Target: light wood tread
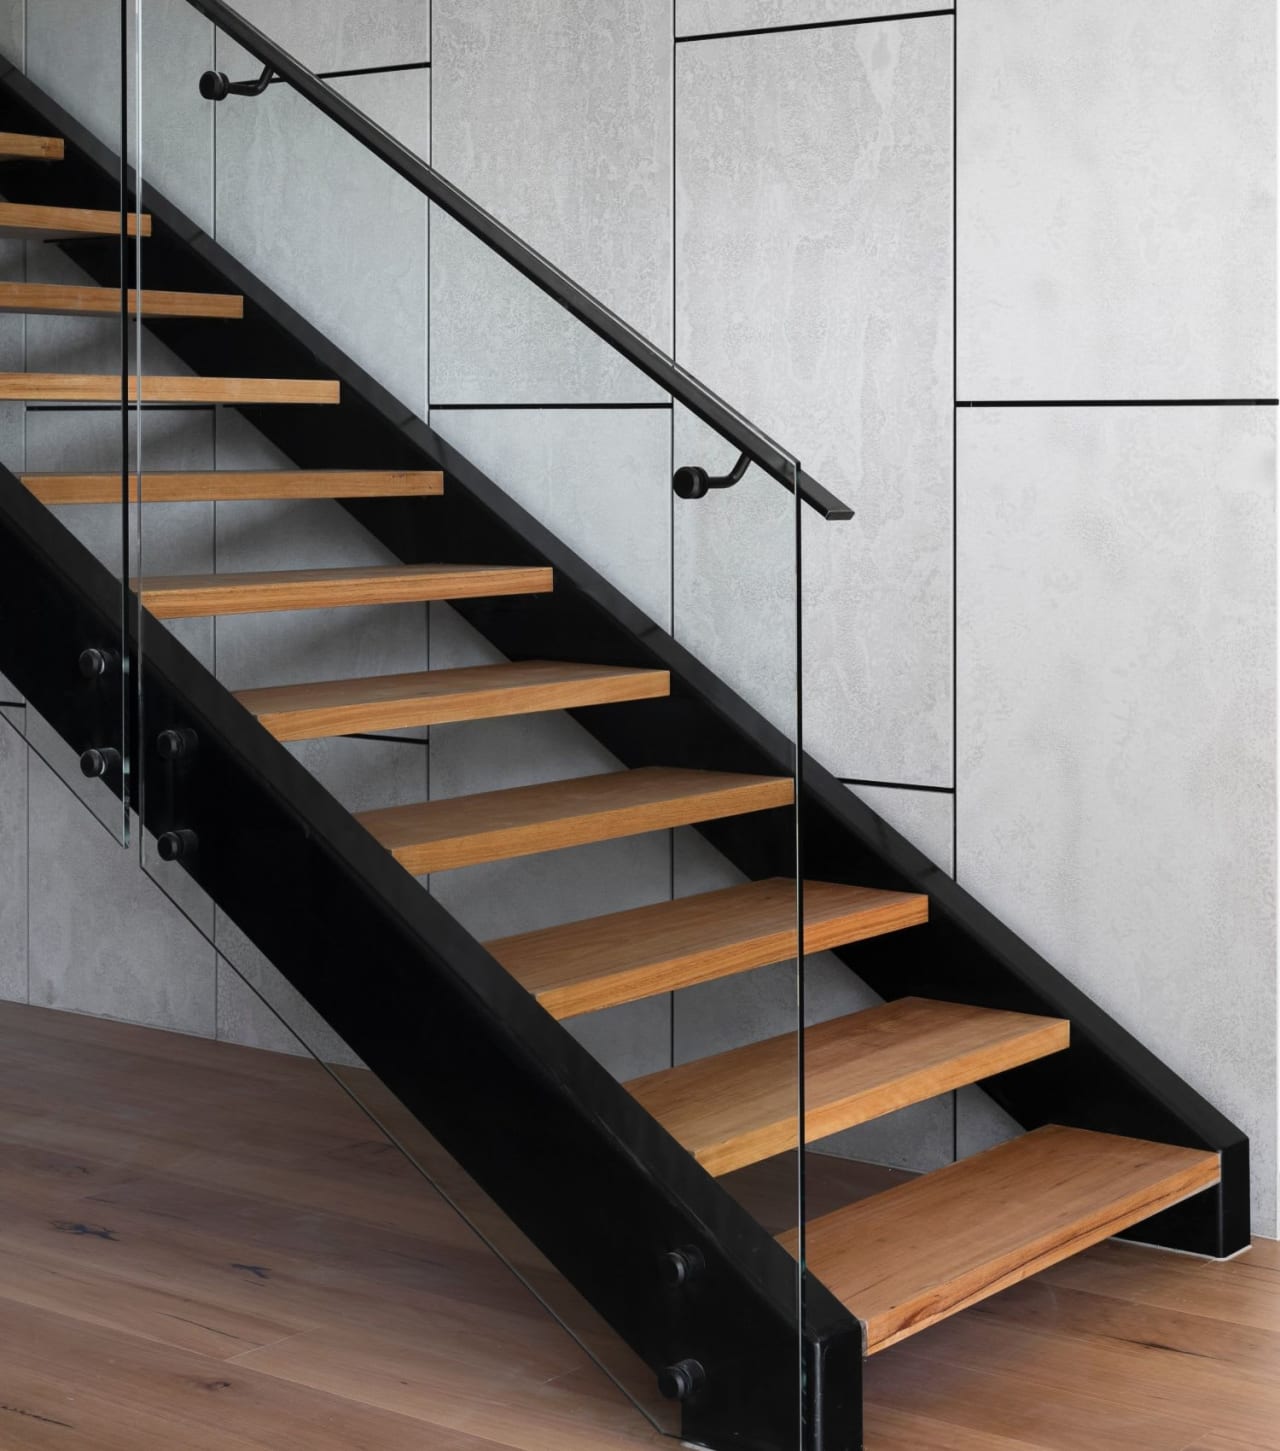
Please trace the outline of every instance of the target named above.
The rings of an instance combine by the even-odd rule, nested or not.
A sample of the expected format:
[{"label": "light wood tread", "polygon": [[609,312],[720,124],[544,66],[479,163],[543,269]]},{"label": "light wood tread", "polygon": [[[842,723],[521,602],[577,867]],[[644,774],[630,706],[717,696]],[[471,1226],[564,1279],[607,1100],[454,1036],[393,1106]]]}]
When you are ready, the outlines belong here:
[{"label": "light wood tread", "polygon": [[[1218,1182],[1220,1169],[1217,1153],[1050,1125],[820,1218],[807,1225],[806,1256],[810,1271],[867,1325],[867,1353],[875,1353]],[[792,1230],[778,1238],[794,1255],[798,1235]]]},{"label": "light wood tread", "polygon": [[8,132],[0,132],[0,160],[30,160],[59,161],[64,159],[65,151],[64,141],[60,138]]},{"label": "light wood tread", "polygon": [[[907,998],[814,1025],[804,1033],[806,1142],[812,1141],[1066,1048],[1070,1037],[1067,1021],[945,1002]],[[797,1045],[795,1032],[788,1033],[642,1077],[626,1084],[634,1096],[711,1174],[722,1174],[797,1146]]]},{"label": "light wood tread", "polygon": [[[118,210],[103,210],[0,202],[0,238],[26,240],[56,240],[95,236],[116,237],[120,232],[120,214]],[[139,218],[131,211],[127,218],[127,236],[151,236],[152,219],[148,214]]]},{"label": "light wood tread", "polygon": [[[346,471],[334,470],[272,470],[246,472],[224,471],[144,472],[142,494],[145,502],[150,503],[419,496],[435,496],[443,493],[443,476],[439,471],[379,470]],[[31,473],[20,475],[23,484],[46,505],[121,503],[121,480],[118,472],[53,473]],[[129,500],[137,502],[137,478],[130,476]]]},{"label": "light wood tread", "polygon": [[567,709],[664,696],[670,692],[670,673],[657,670],[536,661],[490,665],[252,689],[237,693],[238,700],[278,739],[289,741],[375,730],[386,730]]},{"label": "light wood tread", "polygon": [[[460,598],[550,592],[553,576],[550,568],[421,564],[182,576],[151,576],[141,582],[140,592],[143,605],[160,619],[202,617],[261,612],[420,602]],[[134,579],[132,587],[139,591],[140,582]]]},{"label": "light wood tread", "polygon": [[[340,400],[339,384],[335,380],[191,377],[150,375],[143,377],[142,402],[193,404],[337,404]],[[0,399],[29,402],[92,402],[119,403],[121,396],[121,376],[21,372],[0,374]],[[131,374],[127,394],[132,403],[138,400],[138,378]]]},{"label": "light wood tread", "polygon": [[793,799],[792,779],[696,770],[648,767],[364,812],[356,818],[415,876],[788,805]]},{"label": "light wood tread", "polygon": [[[119,288],[37,283],[3,282],[0,286],[0,313],[105,317],[120,316],[121,294]],[[181,317],[240,320],[243,316],[243,298],[237,295],[144,290],[142,296],[142,317]],[[129,315],[137,316],[138,292],[130,290],[128,296]]]},{"label": "light wood tread", "polygon": [[[513,936],[487,943],[488,950],[555,1017],[564,1018],[730,975],[795,956],[796,893],[794,880],[778,877]],[[809,881],[804,885],[806,953],[812,953],[926,922],[929,899],[924,895]]]}]

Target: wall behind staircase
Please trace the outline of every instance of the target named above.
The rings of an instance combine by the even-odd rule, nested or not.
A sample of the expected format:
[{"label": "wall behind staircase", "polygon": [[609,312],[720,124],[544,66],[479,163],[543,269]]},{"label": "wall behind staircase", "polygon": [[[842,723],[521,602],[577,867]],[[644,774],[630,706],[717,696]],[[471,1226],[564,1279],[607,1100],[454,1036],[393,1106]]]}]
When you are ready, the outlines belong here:
[{"label": "wall behind staircase", "polygon": [[[394,68],[336,83],[354,100],[789,447],[859,510],[851,525],[805,521],[806,745],[1254,1136],[1258,1225],[1275,1231],[1277,1098],[1274,913],[1274,412],[1215,400],[1274,397],[1274,8],[1259,0],[958,0],[957,14],[907,20],[886,0],[434,0],[242,0],[241,10],[318,69]],[[790,514],[783,491],[753,471],[739,488],[691,505],[670,497],[671,463],[730,464],[730,453],[481,249],[321,124],[284,87],[215,109],[191,100],[196,75],[212,63],[238,77],[257,69],[178,0],[144,4],[150,170],[159,185],[757,705],[789,725]],[[692,833],[674,833],[441,876],[431,888],[482,936],[714,886],[726,870]],[[155,956],[114,982],[110,963],[76,973],[43,935],[39,832],[33,838],[29,974],[33,999],[267,1043],[279,1036],[215,949],[184,941],[182,920],[154,893]],[[308,749],[337,795],[358,806],[606,769],[611,763],[571,721],[549,718],[439,728],[426,747],[349,742]],[[222,621],[198,642],[229,684],[477,662],[488,654],[446,606],[350,632],[353,621]],[[789,1013],[785,978],[764,973],[599,1015],[578,1029],[615,1072],[634,1074],[779,1030]],[[3,0],[0,45],[111,139],[111,114],[91,114],[110,28],[76,0]],[[359,561],[369,545],[321,504],[300,531],[268,532],[272,506],[222,506],[161,536],[180,560],[216,557],[221,568]],[[1011,1130],[977,1092],[918,1108],[832,1147],[918,1168],[969,1152]],[[157,443],[183,459],[258,462],[262,442],[223,414],[171,420]],[[88,463],[84,424],[34,427],[5,422],[5,461]],[[42,319],[0,327],[0,345],[77,368],[96,343]],[[868,1000],[844,970],[817,963],[812,1003],[822,1017]],[[193,986],[156,992],[168,934]],[[50,816],[48,853],[59,853],[77,825]],[[22,939],[13,910],[0,917],[0,942]],[[27,276],[61,264],[27,248]],[[264,972],[225,936],[222,945],[248,973]],[[21,993],[28,976],[0,971],[0,990]]]}]

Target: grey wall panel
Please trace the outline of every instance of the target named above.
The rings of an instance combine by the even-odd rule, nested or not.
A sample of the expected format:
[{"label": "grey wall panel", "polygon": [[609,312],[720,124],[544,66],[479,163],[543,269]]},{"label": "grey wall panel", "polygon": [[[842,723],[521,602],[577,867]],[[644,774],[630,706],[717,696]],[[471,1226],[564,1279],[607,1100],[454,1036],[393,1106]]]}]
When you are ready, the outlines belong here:
[{"label": "grey wall panel", "polygon": [[1259,1226],[1275,1226],[1275,592],[1274,413],[1253,408],[965,410],[960,424],[959,605],[958,880],[1254,1137]]},{"label": "grey wall panel", "polygon": [[947,793],[904,790],[894,788],[857,786],[849,788],[854,795],[861,799],[947,873],[953,874],[954,814],[954,797]]},{"label": "grey wall panel", "polygon": [[[671,350],[671,0],[543,0],[536,6],[512,6],[501,0],[433,0],[435,109],[433,159],[438,169],[647,337]],[[432,402],[626,402],[660,396],[641,376],[447,218],[432,216]]]},{"label": "grey wall panel", "polygon": [[[26,1002],[28,994],[28,918],[28,805],[27,794],[28,750],[23,735],[7,720],[0,720],[0,998],[10,1001]],[[0,678],[0,689],[8,684]],[[0,698],[13,699],[12,695],[4,694]]]},{"label": "grey wall panel", "polygon": [[900,0],[675,0],[675,24],[678,37],[747,29],[819,24],[903,13],[913,9],[944,9],[943,4],[913,5]]},{"label": "grey wall panel", "polygon": [[514,499],[558,535],[665,628],[670,628],[671,610],[671,415],[668,409],[435,410],[431,411],[432,426],[500,485]]},{"label": "grey wall panel", "polygon": [[[805,518],[806,745],[841,776],[951,785],[951,313],[950,270],[951,20],[945,18],[747,37],[678,47],[678,359],[795,453],[811,473],[851,501],[858,515],[850,524]],[[771,707],[768,682],[788,650],[791,565],[782,490],[759,474],[725,494],[675,509],[676,628],[681,638],[782,725],[792,715],[783,682]],[[730,462],[733,454],[677,413],[676,462]]]},{"label": "grey wall panel", "polygon": [[[215,1023],[215,961],[212,947],[138,869],[137,855],[87,823],[82,805],[34,752],[30,758],[30,1000],[33,1004],[115,1018],[212,1037]],[[86,910],[67,910],[72,902],[86,903]]]},{"label": "grey wall panel", "polygon": [[960,398],[1135,398],[1275,396],[1275,7],[1271,0],[1037,0],[966,0],[958,22],[959,390]]},{"label": "grey wall panel", "polygon": [[25,62],[25,20],[26,0],[0,0],[0,54],[20,65]]},{"label": "grey wall panel", "polygon": [[[430,60],[430,6],[427,0],[347,0],[327,0],[319,5],[313,0],[238,0],[237,11],[310,69],[324,71],[405,64]],[[233,80],[243,79],[253,72],[231,74]]]},{"label": "grey wall panel", "polygon": [[[427,215],[425,198],[286,86],[273,86],[262,97],[220,105],[217,126],[217,239],[421,417],[426,409],[427,308],[426,299]],[[404,71],[335,81],[335,87],[414,151],[426,156],[430,142],[430,71]],[[229,72],[247,63],[242,52],[223,38],[219,43],[219,67]]]},{"label": "grey wall panel", "polygon": [[[199,98],[197,80],[213,63],[213,26],[182,0],[146,0],[140,38],[131,22],[127,59],[130,73],[129,155],[136,160],[139,119],[142,125],[142,173],[206,230],[213,225],[213,106]],[[37,0],[27,8],[27,74],[117,152],[120,148],[120,58],[119,7],[111,4],[85,4],[83,0]],[[141,41],[141,68],[136,64]]]},{"label": "grey wall panel", "polygon": [[956,1098],[956,1148],[959,1159],[967,1157],[1021,1135],[1024,1130],[1018,1123],[996,1105],[984,1091],[977,1087],[968,1087],[959,1091]]}]

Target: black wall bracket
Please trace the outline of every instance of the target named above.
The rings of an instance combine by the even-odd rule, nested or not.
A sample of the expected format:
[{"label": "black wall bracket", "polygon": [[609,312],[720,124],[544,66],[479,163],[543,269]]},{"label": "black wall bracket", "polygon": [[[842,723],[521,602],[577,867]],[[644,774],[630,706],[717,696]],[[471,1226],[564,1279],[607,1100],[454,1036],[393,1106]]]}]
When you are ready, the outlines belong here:
[{"label": "black wall bracket", "polygon": [[199,82],[199,92],[204,99],[219,102],[229,95],[258,96],[264,93],[277,77],[273,68],[268,64],[257,81],[231,82],[225,73],[210,70],[203,73]]},{"label": "black wall bracket", "polygon": [[705,497],[710,490],[731,487],[741,481],[749,466],[750,460],[747,454],[743,452],[729,474],[721,476],[711,476],[700,466],[683,466],[675,471],[673,478],[673,491],[680,498],[693,500]]}]

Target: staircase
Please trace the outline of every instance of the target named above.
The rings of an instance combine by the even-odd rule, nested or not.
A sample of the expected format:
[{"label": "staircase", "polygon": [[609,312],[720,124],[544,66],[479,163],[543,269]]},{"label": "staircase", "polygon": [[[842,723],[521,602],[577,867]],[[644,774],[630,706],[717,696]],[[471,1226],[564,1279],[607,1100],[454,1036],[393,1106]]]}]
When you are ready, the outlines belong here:
[{"label": "staircase", "polygon": [[[805,1402],[810,1446],[845,1451],[860,1445],[859,1361],[1107,1237],[1132,1230],[1154,1243],[1225,1256],[1247,1243],[1247,1151],[1242,1135],[813,762],[802,773],[804,953],[835,951],[888,1001],[805,1032],[803,1126],[797,1111],[794,1031],[615,1085],[558,1025],[565,1019],[751,972],[796,955],[796,895],[785,848],[796,790],[784,739],[529,517],[169,205],[156,196],[139,224],[156,290],[141,293],[143,315],[195,375],[145,379],[146,401],[237,405],[300,465],[287,471],[148,473],[147,502],[334,500],[403,558],[394,566],[147,577],[133,584],[154,621],[449,600],[509,658],[501,664],[228,691],[149,621],[142,679],[144,719],[199,736],[195,759],[156,769],[144,824],[652,1366],[683,1408],[685,1436],[715,1446],[794,1445],[794,1273],[798,1229],[772,1239],[715,1180],[742,1167],[977,1082],[1028,1128],[1024,1136],[808,1223]],[[120,506],[120,476],[85,472],[0,477],[0,601],[6,621],[0,665],[77,752],[100,738],[102,697],[68,692],[69,661],[119,626],[119,589],[49,513],[67,505]],[[626,766],[626,770],[347,815],[279,746],[282,742],[571,710]],[[746,884],[476,944],[412,878],[681,825],[697,827],[746,874]],[[0,76],[0,156],[8,162],[0,235],[63,242],[118,235],[117,160],[18,73]],[[118,317],[119,288],[0,283],[0,312]],[[119,376],[0,373],[0,400],[118,402]],[[104,284],[114,259],[82,248],[74,256]],[[273,376],[234,376],[238,354]]]}]

